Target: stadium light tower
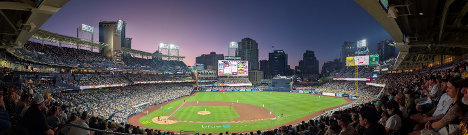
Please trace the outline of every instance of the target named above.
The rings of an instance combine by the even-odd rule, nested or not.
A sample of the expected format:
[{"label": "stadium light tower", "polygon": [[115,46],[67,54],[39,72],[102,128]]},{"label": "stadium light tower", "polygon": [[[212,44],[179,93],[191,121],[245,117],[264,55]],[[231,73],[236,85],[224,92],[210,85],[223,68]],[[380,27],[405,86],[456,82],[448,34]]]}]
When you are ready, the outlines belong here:
[{"label": "stadium light tower", "polygon": [[94,29],[94,27],[84,24],[81,24],[81,26],[77,28],[77,38],[85,39],[81,37],[84,35],[82,34],[88,34],[88,40],[92,42],[94,42],[93,37],[94,39],[94,33],[93,35]]},{"label": "stadium light tower", "polygon": [[[238,43],[233,41],[232,43],[231,41],[228,47],[228,56],[235,56],[236,49],[238,48]],[[231,50],[233,50],[234,55],[231,55]]]}]

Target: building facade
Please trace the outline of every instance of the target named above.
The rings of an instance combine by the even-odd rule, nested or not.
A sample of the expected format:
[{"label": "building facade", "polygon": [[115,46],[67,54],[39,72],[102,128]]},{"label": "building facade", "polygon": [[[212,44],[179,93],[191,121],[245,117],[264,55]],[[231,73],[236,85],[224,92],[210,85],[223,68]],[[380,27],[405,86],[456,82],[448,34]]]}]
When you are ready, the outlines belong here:
[{"label": "building facade", "polygon": [[125,48],[131,49],[131,46],[132,38],[125,38],[125,42],[124,46],[121,47]]},{"label": "building facade", "polygon": [[196,63],[204,65],[205,69],[211,69],[217,71],[218,61],[219,60],[224,60],[224,54],[216,54],[216,52],[211,52],[208,54],[203,54],[200,56],[196,57]]},{"label": "building facade", "polygon": [[99,42],[108,44],[109,46],[105,47],[101,50],[100,50],[104,55],[106,57],[111,58],[115,60],[117,55],[118,56],[121,54],[115,54],[117,53],[121,53],[121,47],[125,45],[126,41],[125,36],[125,29],[126,25],[125,21],[121,20],[117,20],[119,21],[105,21],[99,22]]},{"label": "building facade", "polygon": [[354,56],[357,54],[355,54],[357,50],[357,43],[355,42],[351,42],[345,41],[342,46],[340,57],[341,63],[346,63],[346,57],[350,56]]},{"label": "building facade", "polygon": [[376,51],[379,56],[379,61],[384,61],[396,56],[395,49],[395,47],[388,45],[393,42],[391,39],[384,39],[384,40],[377,44],[377,51]]},{"label": "building facade", "polygon": [[248,37],[241,40],[243,41],[239,42],[238,43],[238,47],[236,50],[236,57],[241,57],[242,60],[247,61],[248,61],[249,65],[248,69],[251,70],[258,70],[259,68],[259,56],[258,43],[254,40]]},{"label": "building facade", "polygon": [[269,61],[267,60],[260,60],[260,71],[263,71],[264,77],[266,79],[270,79],[272,78],[269,73]]},{"label": "building facade", "polygon": [[275,76],[279,75],[283,76],[287,75],[288,71],[288,55],[282,50],[275,50],[271,53],[269,53],[269,73],[271,76]]},{"label": "building facade", "polygon": [[260,81],[264,79],[263,71],[255,70],[250,70],[248,74],[249,74],[249,81],[254,85],[260,84],[262,82]]},{"label": "building facade", "polygon": [[341,67],[341,63],[339,59],[335,59],[332,61],[328,61],[324,63],[322,67],[321,74],[323,76],[329,76],[335,71],[340,69]]}]

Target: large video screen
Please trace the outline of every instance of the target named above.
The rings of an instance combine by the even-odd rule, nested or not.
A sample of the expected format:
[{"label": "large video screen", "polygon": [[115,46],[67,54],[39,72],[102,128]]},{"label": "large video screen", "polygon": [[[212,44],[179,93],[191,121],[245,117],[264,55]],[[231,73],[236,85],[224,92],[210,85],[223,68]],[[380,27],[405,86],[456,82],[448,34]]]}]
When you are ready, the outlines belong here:
[{"label": "large video screen", "polygon": [[218,76],[248,76],[248,61],[243,61],[225,60],[218,60]]}]

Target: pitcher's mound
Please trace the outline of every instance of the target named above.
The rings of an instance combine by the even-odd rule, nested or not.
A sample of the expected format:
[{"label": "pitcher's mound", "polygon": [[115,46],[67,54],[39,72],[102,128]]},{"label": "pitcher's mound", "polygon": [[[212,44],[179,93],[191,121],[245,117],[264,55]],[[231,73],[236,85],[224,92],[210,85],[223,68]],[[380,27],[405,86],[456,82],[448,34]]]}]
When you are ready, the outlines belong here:
[{"label": "pitcher's mound", "polygon": [[212,113],[209,111],[199,111],[198,114],[201,115],[208,115]]},{"label": "pitcher's mound", "polygon": [[160,120],[158,120],[158,117],[153,118],[152,120],[154,123],[161,124],[173,124],[178,122],[174,120],[169,120],[169,117],[167,116],[160,116]]}]

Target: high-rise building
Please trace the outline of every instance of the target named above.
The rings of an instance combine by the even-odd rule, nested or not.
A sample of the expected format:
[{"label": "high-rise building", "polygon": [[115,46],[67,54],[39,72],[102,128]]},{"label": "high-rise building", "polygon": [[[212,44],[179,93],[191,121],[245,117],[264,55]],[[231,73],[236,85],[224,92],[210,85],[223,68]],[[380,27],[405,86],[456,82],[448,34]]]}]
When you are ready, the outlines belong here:
[{"label": "high-rise building", "polygon": [[264,79],[263,71],[255,70],[250,70],[248,74],[249,74],[249,81],[254,85],[260,84],[262,79]]},{"label": "high-rise building", "polygon": [[125,29],[126,25],[125,21],[119,19],[118,21],[105,21],[99,22],[99,42],[108,44],[109,46],[103,48],[101,51],[106,57],[115,59],[117,55],[115,54],[117,53],[121,53],[121,47],[125,45],[126,41],[125,36]]},{"label": "high-rise building", "polygon": [[340,69],[341,65],[341,63],[339,59],[335,59],[332,61],[328,61],[324,63],[322,67],[321,74],[323,76],[330,76],[332,72]]},{"label": "high-rise building", "polygon": [[269,76],[269,61],[267,60],[260,60],[260,71],[263,71],[264,77],[264,78],[269,79],[271,79],[272,78],[270,74]]},{"label": "high-rise building", "polygon": [[377,53],[379,56],[379,61],[384,61],[390,59],[390,58],[395,57],[396,53],[395,52],[395,47],[388,45],[393,42],[391,39],[384,39],[384,40],[377,44]]},{"label": "high-rise building", "polygon": [[131,46],[132,38],[125,38],[125,45],[121,47],[123,47],[126,48],[131,49]]},{"label": "high-rise building", "polygon": [[196,63],[204,65],[205,69],[209,69],[217,71],[218,61],[219,60],[224,60],[224,55],[222,54],[216,54],[216,52],[210,52],[210,54],[203,54],[200,56],[196,57]]},{"label": "high-rise building", "polygon": [[306,50],[306,51],[303,55],[303,69],[302,69],[304,74],[319,74],[319,62],[315,56],[314,51]]},{"label": "high-rise building", "polygon": [[251,70],[258,70],[259,68],[259,56],[258,43],[254,40],[250,38],[247,37],[247,38],[242,39],[242,41],[238,43],[238,47],[236,50],[236,57],[241,57],[241,61],[242,60],[248,61],[249,66],[248,69]]},{"label": "high-rise building", "polygon": [[269,71],[270,75],[275,76],[279,74],[283,76],[287,75],[288,71],[288,55],[282,50],[274,50],[274,52],[270,53],[269,54]]},{"label": "high-rise building", "polygon": [[346,63],[346,57],[350,56],[354,56],[357,54],[355,54],[357,50],[357,44],[358,43],[354,42],[345,41],[342,46],[340,59],[341,61],[341,63]]}]

